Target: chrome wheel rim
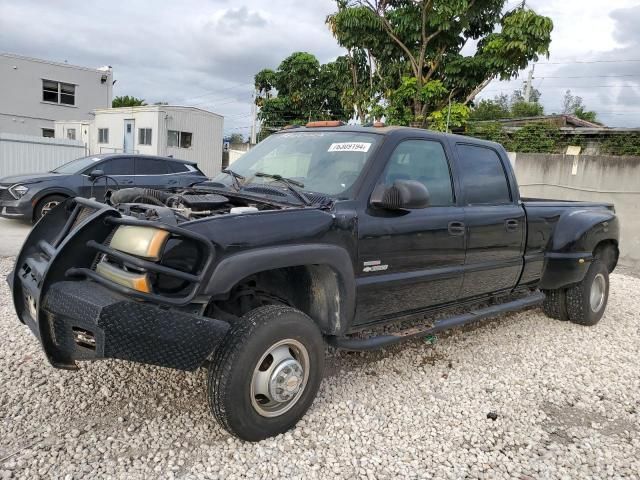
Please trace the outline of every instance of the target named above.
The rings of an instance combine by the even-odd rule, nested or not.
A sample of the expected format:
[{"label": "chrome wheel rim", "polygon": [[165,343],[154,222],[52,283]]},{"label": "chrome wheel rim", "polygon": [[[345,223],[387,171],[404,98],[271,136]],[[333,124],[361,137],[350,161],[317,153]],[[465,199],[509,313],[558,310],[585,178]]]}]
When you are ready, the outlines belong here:
[{"label": "chrome wheel rim", "polygon": [[269,347],[256,364],[253,373],[250,392],[252,405],[258,414],[265,417],[275,417],[281,415],[292,408],[298,401],[302,395],[308,382],[309,372],[309,355],[307,350],[299,341],[292,339],[284,339]]},{"label": "chrome wheel rim", "polygon": [[41,212],[42,216],[46,215],[47,214],[61,202],[58,201],[50,201],[46,203],[42,206]]},{"label": "chrome wheel rim", "polygon": [[603,274],[599,273],[594,277],[591,288],[590,293],[590,306],[593,312],[598,312],[602,307],[604,303],[606,290],[606,280]]}]

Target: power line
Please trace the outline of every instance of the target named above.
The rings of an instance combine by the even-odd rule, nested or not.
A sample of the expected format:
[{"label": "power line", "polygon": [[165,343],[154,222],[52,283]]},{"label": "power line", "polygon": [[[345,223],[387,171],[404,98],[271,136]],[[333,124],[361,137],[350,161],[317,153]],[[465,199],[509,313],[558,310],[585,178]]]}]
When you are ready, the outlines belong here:
[{"label": "power line", "polygon": [[603,60],[581,61],[577,61],[555,62],[535,62],[535,65],[555,65],[576,64],[585,64],[608,63],[619,63],[636,62],[640,62],[640,59],[623,59],[621,60]]},{"label": "power line", "polygon": [[535,79],[549,79],[566,78],[570,78],[574,79],[579,78],[615,78],[636,77],[640,77],[640,74],[624,74],[620,75],[593,75],[571,76],[539,76]]},{"label": "power line", "polygon": [[227,91],[231,90],[240,86],[253,86],[253,83],[238,83],[223,89],[219,89],[213,90],[206,92],[203,94],[185,99],[183,101],[187,102],[188,101],[196,100],[197,99],[206,97],[210,95],[214,95],[218,93]]},{"label": "power line", "polygon": [[[632,88],[636,89],[640,88],[640,85],[623,85],[619,84],[599,85],[550,85],[546,84],[544,89],[551,88],[559,89],[570,88],[628,88]],[[486,89],[481,92],[499,92],[504,91],[504,89]],[[537,89],[541,88],[539,84],[536,88]]]}]

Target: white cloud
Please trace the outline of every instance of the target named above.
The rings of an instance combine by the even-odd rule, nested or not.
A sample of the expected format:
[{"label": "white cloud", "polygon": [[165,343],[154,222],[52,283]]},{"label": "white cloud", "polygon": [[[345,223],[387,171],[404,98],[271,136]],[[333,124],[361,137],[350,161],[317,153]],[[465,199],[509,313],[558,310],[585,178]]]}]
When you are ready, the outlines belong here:
[{"label": "white cloud", "polygon": [[295,51],[310,51],[324,63],[343,53],[324,24],[326,16],[335,9],[335,3],[330,0],[308,2],[303,6],[295,0],[245,1],[241,4],[224,0],[165,2],[134,0],[114,0],[107,2],[81,2],[66,0],[45,3],[34,0],[0,0],[0,48],[4,51],[86,66],[113,65],[116,81],[114,95],[132,95],[143,98],[148,102],[163,101],[196,105],[225,115],[225,131],[239,129],[246,134],[249,130],[253,74],[263,68],[275,68],[283,58]]},{"label": "white cloud", "polygon": [[[73,0],[46,2],[35,0],[0,0],[0,48],[5,51],[87,66],[113,65],[116,80],[115,94],[143,97],[149,102],[164,101],[196,105],[224,114],[226,131],[238,129],[246,135],[250,121],[252,76],[264,67],[275,68],[284,57],[295,51],[309,51],[326,63],[342,53],[324,23],[327,15],[335,10],[334,0],[284,0],[231,2],[227,0],[183,0],[179,2],[140,0],[111,0],[107,2],[80,2]],[[528,0],[527,5],[552,18],[555,25],[549,62],[562,62],[574,60],[640,59],[640,31],[636,27],[640,22],[640,13],[633,9],[638,0],[618,0],[607,2],[575,0]],[[640,125],[640,62],[627,63],[538,65],[534,85],[541,89],[547,112],[558,111],[565,88],[583,97],[587,107],[604,112],[599,116],[611,125]],[[494,82],[482,95],[489,98],[500,91],[509,92],[521,86],[522,79],[510,82]],[[624,75],[638,77],[600,78],[550,78],[556,76]],[[616,84],[612,89],[594,85]],[[511,7],[520,1],[510,0]]]},{"label": "white cloud", "polygon": [[[535,67],[534,86],[542,92],[541,100],[547,113],[561,112],[563,95],[569,88],[574,95],[581,96],[587,108],[596,111],[600,120],[611,126],[640,126],[640,63],[620,60],[640,60],[640,31],[637,27],[640,23],[640,8],[634,0],[621,0],[603,2],[572,0],[557,1],[553,0],[532,0],[526,3],[539,13],[550,16],[554,22],[550,59],[542,58]],[[501,93],[510,93],[516,88],[521,88],[527,74],[525,70],[518,79],[508,82],[492,82],[480,97],[489,98]],[[595,63],[570,63],[575,61]]]}]

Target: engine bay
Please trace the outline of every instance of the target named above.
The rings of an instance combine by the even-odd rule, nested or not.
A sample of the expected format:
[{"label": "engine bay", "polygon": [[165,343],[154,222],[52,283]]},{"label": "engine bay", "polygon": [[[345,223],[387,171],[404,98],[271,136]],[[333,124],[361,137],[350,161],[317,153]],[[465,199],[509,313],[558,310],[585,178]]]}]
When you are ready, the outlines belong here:
[{"label": "engine bay", "polygon": [[212,216],[254,213],[267,210],[278,210],[286,207],[280,204],[261,199],[256,199],[251,196],[229,192],[220,193],[194,188],[189,188],[173,192],[144,188],[127,188],[113,192],[107,201],[122,213],[139,219],[159,221],[175,225],[179,223]]}]

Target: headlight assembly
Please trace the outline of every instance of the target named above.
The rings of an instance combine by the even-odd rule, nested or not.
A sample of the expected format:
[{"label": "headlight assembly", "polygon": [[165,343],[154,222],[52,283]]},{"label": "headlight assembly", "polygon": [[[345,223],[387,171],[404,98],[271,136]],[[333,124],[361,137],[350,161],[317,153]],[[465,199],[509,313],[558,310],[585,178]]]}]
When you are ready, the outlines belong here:
[{"label": "headlight assembly", "polygon": [[158,261],[161,256],[162,250],[170,234],[167,231],[151,227],[124,225],[119,226],[110,242],[109,246],[114,249],[119,251],[154,261]]},{"label": "headlight assembly", "polygon": [[9,187],[9,191],[11,194],[15,199],[19,199],[25,195],[28,191],[29,190],[27,186],[19,184],[16,184]]}]

